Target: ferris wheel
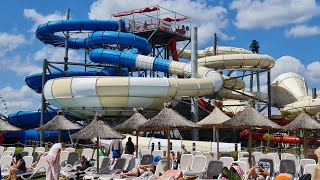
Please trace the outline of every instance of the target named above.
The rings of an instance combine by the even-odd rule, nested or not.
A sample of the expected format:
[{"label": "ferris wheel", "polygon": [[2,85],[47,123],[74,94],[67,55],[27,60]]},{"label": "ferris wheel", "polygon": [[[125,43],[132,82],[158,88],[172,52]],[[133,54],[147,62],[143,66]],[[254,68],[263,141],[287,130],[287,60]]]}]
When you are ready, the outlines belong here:
[{"label": "ferris wheel", "polygon": [[0,119],[2,116],[6,118],[8,114],[7,109],[8,111],[7,104],[4,98],[0,95]]}]

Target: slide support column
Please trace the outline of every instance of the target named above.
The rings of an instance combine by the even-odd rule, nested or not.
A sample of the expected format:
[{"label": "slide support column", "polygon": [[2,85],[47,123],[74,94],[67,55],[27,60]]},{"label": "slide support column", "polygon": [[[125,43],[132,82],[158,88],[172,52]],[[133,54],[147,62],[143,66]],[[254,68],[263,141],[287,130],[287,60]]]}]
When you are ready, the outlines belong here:
[{"label": "slide support column", "polygon": [[[68,61],[68,47],[69,49],[68,45],[69,31],[66,31],[65,46],[65,53],[64,62],[67,63]],[[68,8],[66,12],[66,20],[69,20],[70,13],[70,9]],[[68,69],[67,64],[64,64],[64,71],[67,71]]]},{"label": "slide support column", "polygon": [[[198,76],[198,66],[197,47],[197,27],[193,27],[192,31],[191,40],[191,77],[193,78],[197,78]],[[198,121],[198,97],[191,97],[191,120],[195,123],[199,122]],[[193,129],[192,132],[192,140],[197,141],[198,139],[198,129]]]},{"label": "slide support column", "polygon": [[[44,123],[45,108],[46,108],[45,102],[44,91],[44,87],[46,80],[46,73],[47,63],[47,59],[45,59],[43,60],[43,64],[42,81],[42,88],[41,105],[41,112],[40,125],[41,127]],[[40,135],[40,146],[43,146],[44,138],[44,132],[45,131],[41,130]]]}]

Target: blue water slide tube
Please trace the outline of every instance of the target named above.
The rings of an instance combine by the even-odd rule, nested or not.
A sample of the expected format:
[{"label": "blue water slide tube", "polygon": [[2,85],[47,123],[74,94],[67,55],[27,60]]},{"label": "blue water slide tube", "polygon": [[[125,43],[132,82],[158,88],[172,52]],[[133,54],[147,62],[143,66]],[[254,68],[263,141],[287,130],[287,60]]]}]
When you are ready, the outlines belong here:
[{"label": "blue water slide tube", "polygon": [[[36,37],[44,43],[46,44],[50,44],[54,46],[62,46],[62,48],[65,44],[65,38],[66,37],[57,35],[54,33],[65,31],[117,31],[119,28],[119,22],[117,21],[111,21],[91,20],[61,20],[57,21],[51,21],[47,23],[39,25],[36,31]],[[74,49],[79,49],[84,48],[87,46],[85,44],[86,38],[68,38],[68,47]],[[125,22],[121,20],[121,26],[124,31],[125,28]]]},{"label": "blue water slide tube", "polygon": [[[38,26],[36,33],[36,37],[40,40],[46,44],[50,44],[56,46],[64,46],[65,42],[65,37],[54,34],[58,32],[69,31],[96,31],[87,38],[68,38],[68,47],[74,49],[79,49],[83,48],[88,49],[92,49],[105,46],[107,44],[116,44],[129,47],[138,49],[142,54],[146,55],[150,53],[152,48],[146,39],[140,37],[135,35],[121,32],[116,32],[119,28],[119,21],[110,21],[88,20],[62,20],[58,21],[52,21]],[[124,21],[121,21],[122,30],[124,28]]]},{"label": "blue water slide tube", "polygon": [[[96,63],[106,63],[117,64],[122,65],[128,67],[137,67],[137,63],[136,63],[139,59],[140,58],[145,58],[145,56],[141,56],[137,54],[133,54],[129,52],[113,50],[100,48],[96,48],[98,49],[94,49],[91,51],[89,56],[91,60],[92,61]],[[169,73],[169,69],[171,61],[159,58],[154,58],[153,64],[151,69],[155,71],[159,71],[167,73]]]},{"label": "blue water slide tube", "polygon": [[[80,76],[117,76],[121,74],[122,75],[127,76],[128,74],[128,69],[126,68],[122,68],[120,73],[119,70],[119,69],[114,67],[108,67],[99,72],[91,71],[86,72],[82,71],[68,71],[67,74],[59,72],[52,72],[51,74],[47,74],[46,77],[46,81],[52,79],[61,77]],[[37,73],[39,74],[33,74],[26,77],[25,80],[26,84],[37,93],[41,93],[42,91],[42,73]]]},{"label": "blue water slide tube", "polygon": [[[41,110],[36,110],[34,111],[20,111],[16,113],[10,114],[7,119],[9,123],[14,125],[23,129],[30,129],[34,128],[39,127],[40,124]],[[44,123],[45,123],[52,119],[56,114],[57,113],[53,110],[50,110],[49,108],[49,110],[45,112]],[[73,116],[70,114],[66,113],[65,115],[67,119],[73,120],[75,121],[79,121],[84,120],[79,118],[80,117]]]},{"label": "blue water slide tube", "polygon": [[[26,130],[19,132],[5,133],[1,135],[4,137],[4,143],[9,144],[14,143],[19,141],[21,143],[26,144],[26,142],[27,140],[40,141],[40,131],[36,131],[33,129],[28,129],[30,130]],[[56,142],[58,138],[58,131],[45,131],[44,134],[44,141]],[[61,131],[61,139],[69,141],[69,132],[67,131]],[[70,134],[74,133],[76,131],[71,131]]]}]

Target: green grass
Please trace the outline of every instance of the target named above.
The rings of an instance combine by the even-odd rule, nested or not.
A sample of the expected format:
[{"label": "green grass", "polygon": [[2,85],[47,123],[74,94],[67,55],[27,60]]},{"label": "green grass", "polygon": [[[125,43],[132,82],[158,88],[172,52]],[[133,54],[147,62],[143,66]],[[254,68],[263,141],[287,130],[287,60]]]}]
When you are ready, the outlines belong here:
[{"label": "green grass", "polygon": [[33,178],[31,179],[41,180],[45,180],[46,178],[46,176],[40,176],[38,177]]}]

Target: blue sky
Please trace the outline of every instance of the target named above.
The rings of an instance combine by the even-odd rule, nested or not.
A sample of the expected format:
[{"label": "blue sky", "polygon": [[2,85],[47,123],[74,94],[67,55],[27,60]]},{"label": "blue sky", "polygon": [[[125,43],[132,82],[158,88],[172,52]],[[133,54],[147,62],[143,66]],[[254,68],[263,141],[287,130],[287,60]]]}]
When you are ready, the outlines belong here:
[{"label": "blue sky", "polygon": [[[198,27],[199,37],[199,50],[212,44],[212,34],[216,31],[222,45],[248,48],[250,41],[254,39],[258,40],[261,47],[259,52],[272,56],[276,61],[276,66],[272,71],[273,78],[282,73],[291,71],[298,73],[304,77],[310,87],[316,87],[320,90],[320,64],[319,59],[320,53],[319,49],[320,39],[320,2],[312,0],[240,0],[228,1],[210,0],[206,1],[194,0],[157,0],[153,1],[139,0],[103,1],[104,0],[92,1],[73,0],[65,1],[60,0],[52,1],[38,1],[34,0],[24,1],[12,0],[2,2],[0,14],[0,88],[0,95],[6,99],[9,112],[15,112],[19,110],[30,110],[40,107],[40,96],[29,89],[25,84],[24,79],[27,75],[41,71],[41,60],[45,58],[52,60],[63,60],[63,48],[54,48],[49,45],[45,45],[35,37],[34,32],[37,25],[52,20],[64,19],[66,8],[71,8],[71,19],[109,19],[111,13],[149,6],[157,4],[179,12],[191,17],[194,25]],[[79,62],[83,60],[83,51],[70,51],[70,59]],[[0,104],[0,114],[3,109]]]}]

